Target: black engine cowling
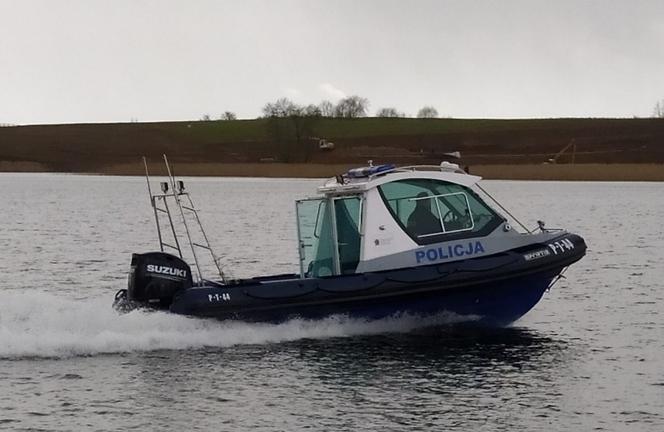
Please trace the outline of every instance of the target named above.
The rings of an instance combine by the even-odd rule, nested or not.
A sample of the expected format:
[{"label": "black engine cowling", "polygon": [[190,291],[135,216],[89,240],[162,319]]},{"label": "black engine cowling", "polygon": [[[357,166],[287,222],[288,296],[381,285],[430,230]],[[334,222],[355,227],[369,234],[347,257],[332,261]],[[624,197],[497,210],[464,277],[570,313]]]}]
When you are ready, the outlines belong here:
[{"label": "black engine cowling", "polygon": [[189,288],[193,285],[191,270],[188,264],[178,257],[162,252],[152,252],[141,254],[132,254],[131,266],[129,275],[127,295],[128,300],[143,303],[153,307],[168,308],[177,292]]}]

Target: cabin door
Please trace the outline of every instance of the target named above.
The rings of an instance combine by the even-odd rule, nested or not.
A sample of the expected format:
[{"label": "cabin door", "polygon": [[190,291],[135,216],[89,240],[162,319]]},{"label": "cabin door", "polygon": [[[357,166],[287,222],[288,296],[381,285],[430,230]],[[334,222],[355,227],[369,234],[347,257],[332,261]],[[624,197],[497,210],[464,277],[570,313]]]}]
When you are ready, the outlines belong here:
[{"label": "cabin door", "polygon": [[335,238],[336,238],[338,260],[339,264],[338,268],[339,274],[345,274],[354,273],[360,260],[361,238],[360,230],[361,226],[362,199],[358,196],[342,197],[334,199]]},{"label": "cabin door", "polygon": [[338,274],[338,259],[334,239],[333,218],[329,199],[306,199],[296,201],[296,210],[301,277],[320,277]]},{"label": "cabin door", "polygon": [[360,258],[361,239],[360,235],[361,217],[361,197],[349,197],[297,200],[296,205],[296,210],[301,277],[321,277],[342,274],[354,273]]}]

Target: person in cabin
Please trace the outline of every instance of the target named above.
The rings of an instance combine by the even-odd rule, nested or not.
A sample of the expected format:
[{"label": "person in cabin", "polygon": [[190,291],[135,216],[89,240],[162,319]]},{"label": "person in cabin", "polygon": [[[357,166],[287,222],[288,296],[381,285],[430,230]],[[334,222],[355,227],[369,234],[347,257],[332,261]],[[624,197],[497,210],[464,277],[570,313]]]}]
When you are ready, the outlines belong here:
[{"label": "person in cabin", "polygon": [[417,194],[415,202],[415,208],[408,218],[407,225],[407,229],[410,234],[417,236],[421,236],[427,234],[431,234],[441,232],[442,230],[441,224],[439,218],[432,213],[431,206],[431,199],[425,199],[429,195],[425,192],[421,192]]}]

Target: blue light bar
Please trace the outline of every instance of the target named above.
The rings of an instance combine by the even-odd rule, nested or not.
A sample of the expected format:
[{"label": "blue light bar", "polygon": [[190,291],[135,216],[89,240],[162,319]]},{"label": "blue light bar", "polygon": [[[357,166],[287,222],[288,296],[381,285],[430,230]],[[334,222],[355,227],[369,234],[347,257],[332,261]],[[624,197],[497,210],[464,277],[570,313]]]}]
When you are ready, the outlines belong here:
[{"label": "blue light bar", "polygon": [[367,177],[395,169],[395,164],[384,164],[380,165],[367,167],[350,169],[346,175],[349,178],[362,178]]}]

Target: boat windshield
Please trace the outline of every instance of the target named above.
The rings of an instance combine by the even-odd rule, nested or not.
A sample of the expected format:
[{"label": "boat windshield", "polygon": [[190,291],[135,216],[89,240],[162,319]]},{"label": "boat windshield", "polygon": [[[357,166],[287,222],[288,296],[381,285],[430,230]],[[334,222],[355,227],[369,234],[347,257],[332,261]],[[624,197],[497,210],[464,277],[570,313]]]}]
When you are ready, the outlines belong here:
[{"label": "boat windshield", "polygon": [[466,187],[456,184],[434,179],[408,179],[391,182],[379,186],[379,190],[383,199],[392,215],[408,235],[419,244],[425,244],[462,238],[487,235],[503,222],[502,218],[486,205],[476,193]]}]

